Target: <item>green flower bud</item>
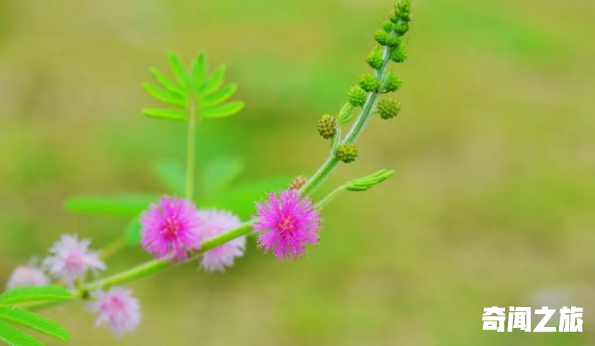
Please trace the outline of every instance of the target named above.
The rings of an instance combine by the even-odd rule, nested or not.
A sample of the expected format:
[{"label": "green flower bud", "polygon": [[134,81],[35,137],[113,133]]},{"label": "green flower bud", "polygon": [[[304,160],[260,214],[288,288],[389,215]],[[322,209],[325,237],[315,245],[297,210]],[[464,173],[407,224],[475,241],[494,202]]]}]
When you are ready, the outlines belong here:
[{"label": "green flower bud", "polygon": [[392,32],[393,28],[393,23],[390,21],[388,20],[383,23],[383,27],[384,31],[388,33]]},{"label": "green flower bud", "polygon": [[399,89],[402,83],[402,82],[401,78],[397,75],[389,74],[386,79],[382,88],[382,92],[386,93],[395,91]]},{"label": "green flower bud", "polygon": [[355,107],[360,107],[364,105],[367,99],[367,92],[360,87],[358,86],[353,86],[350,90],[348,94],[348,99],[350,104]]},{"label": "green flower bud", "polygon": [[349,163],[354,161],[356,159],[358,152],[357,148],[352,144],[343,144],[339,145],[336,151],[336,157],[340,160],[345,163]]},{"label": "green flower bud", "polygon": [[399,63],[403,62],[407,59],[407,55],[406,48],[404,43],[400,43],[399,46],[394,49],[393,50],[390,57],[393,62]]},{"label": "green flower bud", "polygon": [[410,1],[403,1],[396,4],[395,5],[395,17],[405,22],[410,22],[411,20],[411,5]]},{"label": "green flower bud", "polygon": [[409,24],[407,22],[403,22],[401,21],[397,24],[395,24],[394,29],[394,31],[398,34],[396,35],[402,36],[406,34],[408,32],[409,28]]},{"label": "green flower bud", "polygon": [[384,61],[383,54],[383,49],[377,45],[367,57],[366,61],[373,69],[378,70],[382,67]]},{"label": "green flower bud", "polygon": [[399,101],[387,99],[388,100],[383,100],[379,101],[377,106],[377,110],[381,118],[387,120],[385,119],[390,119],[395,117],[399,114],[400,110],[400,105],[401,105]]},{"label": "green flower bud", "polygon": [[387,42],[389,38],[389,36],[387,32],[383,30],[377,30],[375,34],[375,38],[376,40],[379,44],[384,46],[387,45]]},{"label": "green flower bud", "polygon": [[377,92],[380,86],[379,83],[374,75],[370,74],[365,74],[360,77],[360,81],[359,84],[361,88],[365,91],[370,92]]},{"label": "green flower bud", "polygon": [[401,39],[400,38],[396,36],[392,36],[387,39],[386,44],[387,45],[391,47],[397,47],[401,43]]},{"label": "green flower bud", "polygon": [[335,135],[337,130],[336,128],[337,124],[336,118],[333,117],[327,114],[322,116],[322,118],[318,120],[317,127],[319,133],[323,138],[328,139]]},{"label": "green flower bud", "polygon": [[304,186],[307,181],[307,179],[306,177],[299,175],[301,176],[296,177],[291,183],[289,187],[291,189],[297,190]]}]

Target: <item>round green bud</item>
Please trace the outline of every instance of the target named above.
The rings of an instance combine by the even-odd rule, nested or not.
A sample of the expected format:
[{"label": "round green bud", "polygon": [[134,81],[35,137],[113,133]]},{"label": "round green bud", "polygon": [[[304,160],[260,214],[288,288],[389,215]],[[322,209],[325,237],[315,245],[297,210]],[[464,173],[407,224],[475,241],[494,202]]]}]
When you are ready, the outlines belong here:
[{"label": "round green bud", "polygon": [[336,118],[333,117],[327,114],[322,116],[322,118],[318,120],[317,127],[319,133],[323,138],[328,139],[335,135],[337,130],[336,128],[337,124]]},{"label": "round green bud", "polygon": [[387,120],[385,119],[390,119],[395,117],[399,114],[400,110],[400,105],[401,105],[399,101],[386,99],[378,102],[377,109],[378,112],[381,118]]},{"label": "round green bud", "polygon": [[364,105],[367,99],[367,92],[360,87],[358,86],[353,86],[350,90],[348,94],[348,99],[350,104],[354,107],[360,107]]},{"label": "round green bud", "polygon": [[401,41],[401,39],[400,38],[396,36],[392,36],[387,39],[386,44],[387,45],[391,47],[396,47],[400,45]]},{"label": "round green bud", "polygon": [[339,145],[336,151],[336,157],[340,160],[345,163],[349,163],[354,161],[356,159],[358,152],[357,148],[352,144],[343,144]]},{"label": "round green bud", "polygon": [[393,92],[399,89],[402,83],[402,82],[401,78],[397,75],[389,74],[384,83],[383,88],[382,86],[382,91],[386,93],[391,92]]},{"label": "round green bud", "polygon": [[379,83],[374,75],[370,74],[365,74],[360,77],[360,81],[359,84],[362,89],[367,92],[377,92],[380,86]]},{"label": "round green bud", "polygon": [[394,31],[398,34],[396,35],[402,36],[406,34],[408,32],[409,28],[409,24],[407,22],[403,22],[401,21],[397,24],[395,24],[394,29]]},{"label": "round green bud", "polygon": [[394,49],[393,50],[390,57],[393,62],[399,63],[403,62],[407,59],[407,55],[406,48],[404,43],[400,43],[399,46]]},{"label": "round green bud", "polygon": [[375,34],[375,39],[379,44],[384,46],[387,45],[387,42],[389,38],[389,36],[387,32],[383,30],[377,30]]},{"label": "round green bud", "polygon": [[383,23],[383,27],[384,31],[388,33],[392,32],[393,28],[393,23],[389,20],[388,20]]},{"label": "round green bud", "polygon": [[382,66],[384,61],[382,51],[381,49],[375,49],[368,55],[366,60],[370,67],[371,67],[376,70],[379,70]]},{"label": "round green bud", "polygon": [[396,4],[395,5],[395,17],[405,22],[410,22],[411,20],[411,3],[408,1],[403,1]]}]

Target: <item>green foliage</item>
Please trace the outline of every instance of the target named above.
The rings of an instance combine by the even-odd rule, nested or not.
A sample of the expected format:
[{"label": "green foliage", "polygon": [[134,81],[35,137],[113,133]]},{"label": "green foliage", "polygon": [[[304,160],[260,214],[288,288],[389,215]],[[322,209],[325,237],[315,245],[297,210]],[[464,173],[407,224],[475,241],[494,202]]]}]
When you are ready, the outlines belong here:
[{"label": "green foliage", "polygon": [[51,320],[26,310],[9,306],[0,306],[0,319],[9,322],[29,328],[62,341],[68,341],[70,337],[69,333],[57,323]]},{"label": "green foliage", "polygon": [[138,216],[150,204],[157,201],[159,197],[157,196],[143,195],[128,195],[130,196],[112,197],[103,197],[81,196],[70,197],[65,203],[65,209],[73,212],[112,215],[131,216]]},{"label": "green foliage", "polygon": [[127,244],[132,245],[138,245],[140,242],[142,237],[141,232],[141,226],[138,219],[134,219],[125,230],[124,235]]},{"label": "green foliage", "polygon": [[154,172],[159,179],[161,180],[170,192],[176,195],[182,196],[185,192],[185,173],[183,167],[178,164],[174,162],[166,161],[154,163]]},{"label": "green foliage", "polygon": [[220,65],[209,77],[207,66],[207,59],[204,53],[200,53],[193,61],[190,71],[186,70],[181,61],[175,53],[171,52],[168,55],[169,66],[174,79],[172,80],[156,69],[150,69],[151,73],[159,86],[148,83],[143,84],[143,88],[156,99],[174,108],[150,108],[142,110],[142,114],[151,117],[172,120],[180,120],[185,121],[189,112],[195,109],[199,117],[206,119],[227,117],[237,113],[244,108],[244,103],[239,101],[225,103],[237,90],[236,83],[223,86],[225,75],[225,65]]},{"label": "green foliage", "polygon": [[73,294],[64,287],[56,286],[30,286],[18,287],[0,294],[0,305],[9,305],[20,303],[25,303],[41,301],[49,301],[68,300],[73,298]]},{"label": "green foliage", "polygon": [[208,163],[205,167],[202,178],[202,187],[205,198],[211,200],[224,193],[230,185],[245,169],[245,162],[241,157],[223,156],[215,159]]},{"label": "green foliage", "polygon": [[346,190],[351,191],[365,191],[378,184],[386,180],[396,172],[393,170],[387,170],[383,169],[373,174],[360,178],[349,181],[346,185]]},{"label": "green foliage", "polygon": [[18,329],[0,321],[0,339],[9,345],[14,346],[44,346],[44,344],[39,341],[31,336]]}]

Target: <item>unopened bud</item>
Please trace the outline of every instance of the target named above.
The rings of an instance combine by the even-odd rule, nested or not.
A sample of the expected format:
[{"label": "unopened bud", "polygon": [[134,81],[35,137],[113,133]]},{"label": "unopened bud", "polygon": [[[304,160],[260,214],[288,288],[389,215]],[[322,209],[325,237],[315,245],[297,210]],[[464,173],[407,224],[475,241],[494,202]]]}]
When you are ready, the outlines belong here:
[{"label": "unopened bud", "polygon": [[400,102],[395,100],[386,99],[378,102],[377,108],[377,112],[378,112],[381,118],[387,120],[395,117],[399,114],[400,110]]},{"label": "unopened bud", "polygon": [[377,92],[380,86],[375,76],[371,74],[365,74],[360,77],[360,81],[359,84],[362,89],[367,92]]},{"label": "unopened bud", "polygon": [[297,190],[304,186],[307,181],[307,178],[301,175],[295,178],[294,178],[289,187],[291,189]]},{"label": "unopened bud", "polygon": [[317,127],[319,134],[326,139],[328,139],[335,135],[337,130],[336,129],[337,123],[336,118],[333,117],[327,114],[322,116],[322,118],[318,120]]},{"label": "unopened bud", "polygon": [[387,45],[387,41],[389,40],[389,36],[387,32],[383,30],[377,30],[375,34],[375,38],[376,40],[379,44],[384,46]]},{"label": "unopened bud", "polygon": [[360,87],[359,86],[355,86],[350,89],[350,90],[348,94],[348,99],[350,104],[355,107],[360,107],[364,105],[367,99],[367,92]]},{"label": "unopened bud", "polygon": [[382,92],[386,93],[395,91],[399,89],[402,83],[402,82],[401,78],[397,75],[389,74],[386,79],[382,88]]},{"label": "unopened bud", "polygon": [[377,45],[367,57],[366,60],[370,67],[371,67],[376,70],[378,70],[383,67],[382,66],[384,61],[383,54],[383,49]]},{"label": "unopened bud", "polygon": [[357,148],[352,144],[343,144],[339,145],[336,151],[336,155],[338,159],[345,163],[349,163],[354,161],[356,159],[358,152]]},{"label": "unopened bud", "polygon": [[394,48],[392,52],[390,57],[393,62],[399,63],[404,62],[407,58],[407,54],[405,44],[401,42],[396,48]]}]

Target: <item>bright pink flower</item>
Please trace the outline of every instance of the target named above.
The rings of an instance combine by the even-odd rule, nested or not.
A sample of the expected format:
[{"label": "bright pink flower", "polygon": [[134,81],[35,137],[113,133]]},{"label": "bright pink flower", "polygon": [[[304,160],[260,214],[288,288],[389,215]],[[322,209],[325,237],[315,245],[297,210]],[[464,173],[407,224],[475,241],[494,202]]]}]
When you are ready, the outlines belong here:
[{"label": "bright pink flower", "polygon": [[96,327],[105,324],[118,338],[129,332],[133,332],[137,328],[140,323],[141,317],[140,305],[137,299],[132,296],[133,291],[122,287],[112,287],[107,292],[97,291],[91,294],[93,300],[86,305],[88,310],[94,313],[98,314],[95,325]]},{"label": "bright pink flower", "polygon": [[86,239],[78,240],[78,235],[63,235],[49,250],[51,255],[43,260],[42,267],[52,276],[62,280],[68,285],[72,285],[76,279],[83,277],[88,270],[94,271],[107,269],[104,262],[100,260],[98,252],[89,250],[90,240]]},{"label": "bright pink flower", "polygon": [[193,203],[187,200],[174,197],[162,197],[158,204],[152,204],[147,211],[142,214],[140,222],[142,226],[141,232],[142,236],[141,243],[146,251],[154,254],[158,259],[167,258],[171,261],[181,261],[188,258],[187,251],[200,248],[201,243],[201,239],[199,227],[200,223],[196,209]]},{"label": "bright pink flower", "polygon": [[7,289],[12,289],[17,287],[28,286],[43,286],[49,284],[50,280],[43,272],[43,271],[35,266],[31,265],[23,265],[25,266],[20,266],[15,269],[10,276],[7,283]]},{"label": "bright pink flower", "polygon": [[[223,272],[225,268],[233,265],[235,257],[241,257],[244,252],[246,241],[245,235],[234,239],[213,249],[206,251],[202,257],[201,266],[207,271],[219,271]],[[241,223],[240,219],[236,216],[227,211],[209,210],[200,210],[198,214],[200,221],[201,236],[206,240],[210,239],[230,230],[238,227]]]},{"label": "bright pink flower", "polygon": [[302,197],[295,189],[283,190],[278,194],[270,192],[267,200],[256,205],[257,213],[253,218],[256,223],[253,227],[254,232],[262,232],[258,237],[258,246],[264,248],[265,254],[272,249],[276,257],[283,259],[290,257],[298,258],[306,252],[305,243],[318,244],[318,232],[321,228],[321,220],[319,212],[315,209],[310,199],[306,197]]}]

